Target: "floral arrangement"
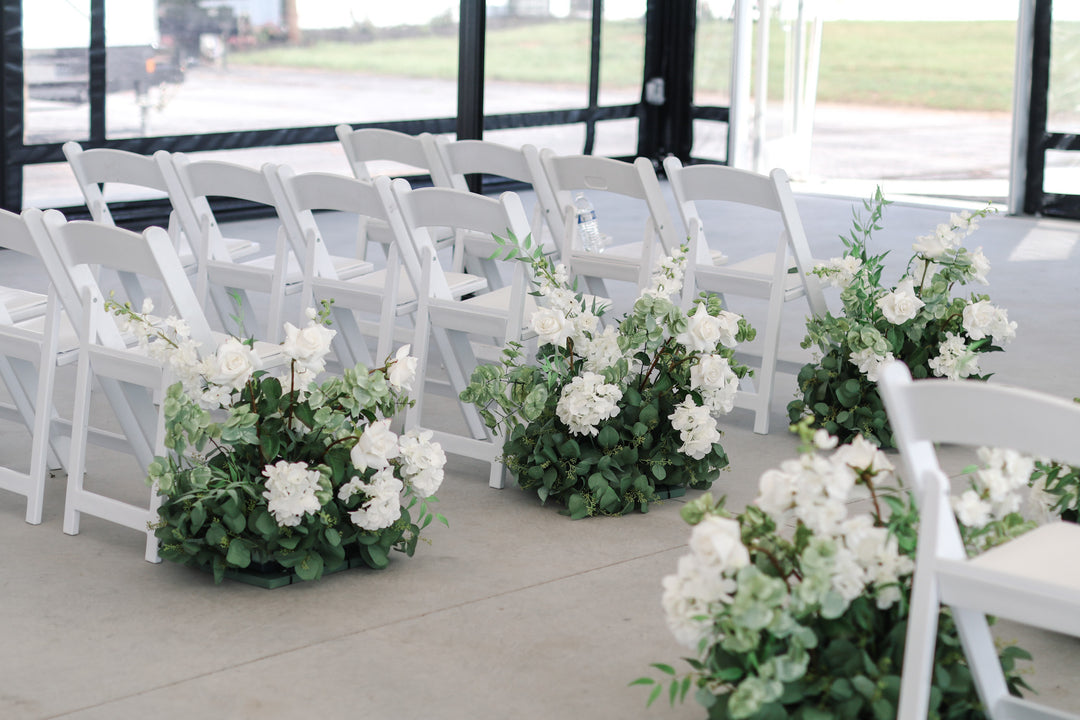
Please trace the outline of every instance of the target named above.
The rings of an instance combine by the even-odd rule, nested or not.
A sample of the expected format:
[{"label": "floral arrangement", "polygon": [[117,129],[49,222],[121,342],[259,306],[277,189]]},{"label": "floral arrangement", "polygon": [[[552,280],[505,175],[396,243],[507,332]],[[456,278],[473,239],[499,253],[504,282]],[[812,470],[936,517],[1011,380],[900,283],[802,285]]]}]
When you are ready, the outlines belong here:
[{"label": "floral arrangement", "polygon": [[728,463],[715,417],[731,411],[739,381],[749,370],[731,360],[737,343],[752,339],[755,333],[741,316],[723,310],[718,296],[701,296],[689,315],[670,299],[681,290],[686,249],[663,260],[631,310],[618,324],[599,328],[603,309],[574,290],[562,265],[554,266],[528,238],[520,242],[512,236],[497,239],[506,258],[517,258],[531,265],[540,305],[530,322],[538,337],[538,350],[532,362],[526,362],[520,343],[504,349],[500,364],[478,366],[461,398],[476,405],[489,428],[502,430],[504,463],[522,488],[535,491],[543,503],[550,499],[565,505],[572,518],[646,510],[662,491],[708,487]]},{"label": "floral arrangement", "polygon": [[931,234],[917,238],[912,255],[897,285],[883,288],[881,281],[887,253],[871,255],[868,248],[872,231],[878,230],[886,202],[879,191],[863,205],[870,215],[865,220],[857,216],[850,236],[842,238],[846,248],[843,256],[818,265],[812,272],[827,284],[840,288],[843,314],[809,318],[803,348],[814,346],[821,352],[821,358],[804,366],[798,376],[798,397],[787,406],[792,423],[805,414],[813,414],[815,424],[846,442],[859,433],[886,448],[893,445],[892,434],[876,384],[880,368],[895,358],[907,363],[914,378],[933,377],[987,379],[979,366],[979,354],[997,350],[1015,337],[1016,323],[1009,321],[1006,310],[992,305],[986,294],[972,294],[969,298],[951,297],[954,286],[975,282],[986,285],[990,265],[980,248],[969,250],[961,244],[990,210],[955,214]]},{"label": "floral arrangement", "polygon": [[1080,468],[1053,461],[1036,461],[1030,480],[1034,495],[1044,502],[1048,514],[1056,516],[1065,521],[1076,523],[1080,521]]},{"label": "floral arrangement", "polygon": [[[802,437],[801,456],[761,475],[758,499],[736,516],[708,494],[683,507],[683,518],[693,526],[687,555],[680,558],[677,572],[663,579],[663,604],[669,627],[678,641],[692,652],[690,672],[681,678],[671,665],[656,663],[665,680],[643,677],[631,684],[651,686],[650,705],[668,684],[671,703],[684,699],[692,687],[713,720],[791,717],[807,719],[895,718],[913,572],[918,518],[911,496],[901,491],[888,458],[861,435],[826,456],[822,451],[836,448],[837,440],[805,419],[794,428]],[[985,548],[1032,528],[1020,515],[1017,489],[1024,486],[1032,462],[1008,450],[979,450],[983,466],[968,468],[970,489],[953,500],[961,519],[974,523],[961,529],[969,549]],[[956,718],[983,718],[980,702],[948,612],[942,612],[939,623],[930,714]],[[1031,656],[1014,645],[999,651],[1011,692],[1027,686],[1015,670],[1016,661]],[[856,492],[868,497],[869,512],[852,513]]]},{"label": "floral arrangement", "polygon": [[211,568],[218,583],[229,569],[280,567],[290,569],[302,580],[318,579],[328,567],[339,566],[356,558],[372,568],[386,567],[390,549],[413,555],[422,530],[435,518],[446,524],[445,518],[428,510],[444,477],[445,454],[428,432],[410,432],[399,436],[390,430],[391,418],[406,405],[417,362],[404,346],[381,368],[370,370],[360,365],[320,384],[314,381],[323,370],[334,332],[325,326],[329,308],[309,313],[310,323],[302,329],[287,323],[280,353],[284,360],[283,372],[274,375],[261,368],[251,343],[230,338],[202,361],[185,324],[174,317],[162,319],[150,315],[150,304],[139,314],[128,305],[109,305],[150,355],[162,361],[178,381],[168,388],[164,403],[167,456],[154,458],[148,477],[163,498],[156,532],[164,559]]}]

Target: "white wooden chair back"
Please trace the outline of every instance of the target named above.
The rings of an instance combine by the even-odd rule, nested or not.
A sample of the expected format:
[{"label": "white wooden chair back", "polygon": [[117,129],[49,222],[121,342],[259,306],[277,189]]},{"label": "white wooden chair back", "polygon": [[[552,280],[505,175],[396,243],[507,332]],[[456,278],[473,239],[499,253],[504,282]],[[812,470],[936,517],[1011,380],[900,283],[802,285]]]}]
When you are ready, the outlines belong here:
[{"label": "white wooden chair back", "polygon": [[[432,228],[448,228],[469,233],[505,236],[510,231],[521,239],[528,230],[528,222],[519,197],[514,193],[504,193],[497,199],[450,188],[410,189],[404,180],[396,180],[391,188],[397,212],[391,212],[391,226],[404,229],[408,236],[401,242],[413,244],[423,266],[413,350],[422,371],[427,367],[429,342],[433,337],[439,348],[454,394],[460,395],[478,361],[473,339],[492,338],[500,349],[509,342],[521,340],[524,331],[526,298],[529,290],[529,274],[525,263],[514,261],[512,285],[468,298],[455,299],[435,254],[435,247],[428,230]],[[468,433],[436,432],[436,436],[448,452],[486,460],[490,463],[489,485],[502,488],[501,442],[498,436],[486,429],[473,405],[459,402]],[[405,424],[407,431],[423,426],[423,390],[419,381],[412,394],[413,405],[406,413]],[[398,212],[403,223],[392,222]]]},{"label": "white wooden chair back", "polygon": [[352,129],[348,124],[341,124],[334,129],[343,148],[351,170],[357,179],[371,181],[373,176],[368,165],[372,161],[386,160],[430,173],[434,173],[432,166],[432,155],[425,146],[433,137],[427,132],[415,136],[395,131],[376,128]]},{"label": "white wooden chair back", "polygon": [[[672,254],[682,243],[677,236],[652,163],[648,159],[638,158],[632,163],[602,157],[583,155],[559,156],[548,148],[540,151],[540,161],[553,194],[548,203],[555,203],[545,208],[549,226],[556,235],[562,259],[572,274],[593,278],[607,278],[637,283],[639,288],[644,287],[650,278],[654,259],[654,241],[659,238],[661,253]],[[577,212],[572,198],[576,191],[611,193],[644,202],[648,212],[640,248],[634,244],[632,254],[619,255],[618,244],[603,254],[585,253],[577,245]],[[594,295],[609,297],[602,281],[589,281],[590,289]]]},{"label": "white wooden chair back", "polygon": [[201,352],[213,352],[216,346],[210,327],[166,232],[153,226],[141,234],[92,222],[68,222],[54,209],[27,220],[32,233],[36,232],[38,247],[52,244],[57,261],[45,264],[55,285],[70,284],[78,297],[77,304],[67,308],[69,316],[81,319],[77,324],[79,349],[64,518],[64,532],[77,535],[82,512],[146,533],[146,560],[158,562],[157,541],[151,528],[161,499],[153,489],[148,508],[87,490],[84,485],[92,387],[95,379],[104,391],[129,446],[144,474],[154,456],[164,454],[164,423],[159,404],[169,378],[162,364],[126,344],[114,315],[104,309],[105,296],[97,280],[96,268],[127,274],[138,279],[146,296],[152,297],[160,287],[162,299],[154,313],[174,314],[186,322]]},{"label": "white wooden chair back", "polygon": [[1080,552],[1080,525],[1052,522],[971,559],[965,550],[950,501],[951,485],[938,460],[935,443],[1006,448],[1080,467],[1080,404],[1027,390],[973,381],[913,380],[904,364],[895,362],[883,369],[879,386],[903,462],[904,476],[913,484],[920,503],[921,519],[898,714],[901,720],[927,717],[940,606],[950,605],[962,646],[989,718],[1077,718],[1009,695],[986,617],[990,615],[1080,637],[1080,574],[1074,561]]},{"label": "white wooden chair back", "polygon": [[[256,259],[237,263],[230,253],[210,203],[212,197],[243,200],[277,209],[267,167],[258,169],[218,160],[192,160],[182,153],[171,155],[172,172],[167,175],[169,191],[185,234],[195,240],[198,263],[195,286],[197,296],[203,304],[210,298],[224,326],[234,332],[241,332],[274,342],[279,338],[284,310],[284,298],[288,290],[286,281],[290,260],[287,250],[284,228],[279,226],[275,240],[272,260]],[[256,291],[268,294],[270,307],[261,323],[246,291]],[[242,328],[236,327],[231,319],[238,310],[234,305],[232,295],[239,299],[239,312],[246,325]]]},{"label": "white wooden chair back", "polygon": [[[27,497],[26,522],[38,525],[42,519],[44,492],[49,467],[64,466],[69,432],[62,437],[56,426],[59,417],[54,408],[53,397],[56,369],[61,348],[59,336],[62,317],[56,290],[50,288],[44,314],[44,325],[39,328],[32,322],[17,323],[6,306],[0,303],[0,379],[7,388],[12,405],[3,405],[3,417],[23,424],[31,434],[29,466],[27,471],[0,464],[0,487]],[[40,211],[27,209],[22,216],[0,209],[0,235],[7,250],[40,261],[37,243],[26,222],[26,215],[40,215]]]},{"label": "white wooden chair back", "polygon": [[696,205],[700,202],[715,202],[756,207],[778,213],[783,227],[776,246],[767,250],[775,252],[783,261],[782,273],[787,274],[791,259],[804,281],[805,293],[812,313],[817,316],[823,315],[827,310],[818,279],[807,274],[814,264],[795,200],[790,189],[790,181],[783,169],[775,169],[768,175],[712,164],[683,166],[677,157],[671,156],[664,160],[665,172],[686,232],[692,243],[691,261],[698,266],[713,266],[711,249],[707,238],[703,221]]},{"label": "white wooden chair back", "polygon": [[112,184],[128,185],[151,190],[167,195],[168,189],[163,169],[168,163],[168,152],[158,151],[151,156],[110,148],[83,149],[80,144],[70,140],[61,147],[78,184],[92,218],[97,222],[109,225],[116,225],[104,195],[103,185]]},{"label": "white wooden chair back", "polygon": [[[803,363],[780,361],[780,333],[784,304],[805,298],[812,316],[822,316],[828,311],[818,278],[808,274],[814,264],[786,173],[778,168],[768,175],[711,164],[684,166],[675,156],[664,160],[665,171],[691,247],[684,279],[682,304],[687,309],[702,291],[720,294],[725,300],[732,295],[767,300],[768,308],[763,323],[756,318],[752,320],[759,333],[761,349],[753,381],[744,381],[735,405],[755,411],[754,432],[768,434],[775,373],[780,370],[796,373]],[[718,209],[744,206],[771,211],[779,229],[776,242],[751,258],[717,264],[713,251],[718,249],[720,232],[713,232],[711,245],[698,203],[709,203]]]},{"label": "white wooden chair back", "polygon": [[540,196],[550,196],[551,190],[542,171],[537,176],[538,165],[529,162],[528,154],[539,156],[534,146],[516,148],[484,140],[463,140],[453,141],[439,136],[431,146],[438,152],[438,163],[432,163],[435,185],[442,187],[450,187],[460,190],[469,190],[465,176],[472,174],[494,175],[527,184],[532,187],[537,198],[530,219],[530,230],[534,239],[541,241],[546,220]]}]

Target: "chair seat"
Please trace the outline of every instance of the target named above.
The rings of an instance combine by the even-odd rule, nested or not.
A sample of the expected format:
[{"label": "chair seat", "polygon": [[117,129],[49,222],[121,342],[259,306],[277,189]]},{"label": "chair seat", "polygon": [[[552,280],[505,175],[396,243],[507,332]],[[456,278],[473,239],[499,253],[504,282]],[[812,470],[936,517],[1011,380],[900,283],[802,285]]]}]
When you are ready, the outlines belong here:
[{"label": "chair seat", "polygon": [[[226,249],[234,262],[250,257],[258,252],[261,247],[257,242],[241,238],[225,238]],[[196,256],[185,239],[180,246],[179,255],[182,264],[187,270],[196,266]]]},{"label": "chair seat", "polygon": [[[79,348],[79,341],[77,332],[65,313],[61,313],[57,337],[57,364],[62,366],[68,364],[76,359],[75,351]],[[41,337],[44,333],[46,318],[44,314],[15,324],[14,328],[31,332]],[[130,344],[135,342],[134,337],[129,334],[124,336],[124,340]]]},{"label": "chair seat", "polygon": [[0,287],[0,301],[5,307],[13,322],[17,323],[43,313],[45,309],[47,298],[45,294],[8,287]]},{"label": "chair seat", "polygon": [[[484,290],[489,286],[484,278],[465,273],[444,272],[452,297],[458,298]],[[387,287],[387,271],[383,269],[353,279],[349,284],[374,290]],[[416,302],[416,295],[406,271],[401,269],[397,280],[398,300],[399,304]]]},{"label": "chair seat", "polygon": [[1040,527],[1006,543],[985,552],[969,561],[971,565],[984,569],[989,569],[1010,574],[1025,581],[1030,581],[1069,588],[1080,597],[1080,565],[1076,562],[1075,549],[1080,547],[1080,525],[1067,522],[1055,522]]},{"label": "chair seat", "polygon": [[[339,279],[345,280],[369,273],[373,270],[373,265],[369,262],[350,257],[338,256],[332,256],[332,261]],[[286,286],[299,285],[303,280],[304,275],[303,270],[296,258],[294,253],[288,252],[285,279]],[[271,255],[249,260],[243,263],[244,265],[265,269],[268,273],[273,269],[275,258]]]}]

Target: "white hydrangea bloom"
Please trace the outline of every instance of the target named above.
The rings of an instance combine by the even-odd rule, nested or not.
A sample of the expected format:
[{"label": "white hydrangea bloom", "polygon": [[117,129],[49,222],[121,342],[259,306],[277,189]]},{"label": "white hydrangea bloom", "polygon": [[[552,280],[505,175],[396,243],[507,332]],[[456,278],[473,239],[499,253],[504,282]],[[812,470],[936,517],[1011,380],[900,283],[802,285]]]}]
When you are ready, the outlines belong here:
[{"label": "white hydrangea bloom", "polygon": [[608,326],[600,333],[584,344],[583,353],[585,358],[584,367],[586,371],[598,373],[615,365],[623,356],[618,343],[618,330],[613,326]]},{"label": "white hydrangea bloom", "polygon": [[665,577],[662,582],[663,589],[662,603],[669,628],[679,643],[695,652],[701,640],[712,635],[711,622],[698,618],[708,615],[710,606],[716,603],[730,603],[737,588],[735,581],[725,575],[702,567],[694,554],[683,555],[679,560],[677,573]]},{"label": "white hydrangea bloom", "polygon": [[444,467],[446,463],[446,456],[440,444],[431,440],[433,432],[429,430],[414,430],[409,431],[400,437],[400,454],[402,471],[405,477],[412,485],[416,494],[423,498],[431,497],[439,488],[444,478]]},{"label": "white hydrangea bloom", "polygon": [[976,529],[984,527],[991,519],[992,506],[980,498],[978,493],[972,489],[968,489],[957,498],[953,498],[952,505],[959,521],[968,527]]},{"label": "white hydrangea bloom", "polygon": [[950,332],[946,334],[946,340],[939,345],[939,356],[930,359],[928,365],[936,376],[956,380],[979,374],[980,370],[976,354],[968,348],[963,337]]},{"label": "white hydrangea bloom", "polygon": [[877,299],[876,306],[880,309],[887,320],[894,325],[899,325],[914,318],[925,303],[915,294],[913,277],[904,277],[893,291]]},{"label": "white hydrangea bloom", "polygon": [[865,569],[861,566],[852,552],[845,547],[838,547],[834,560],[833,572],[831,578],[833,587],[848,604],[864,593],[866,587],[867,577]]},{"label": "white hydrangea bloom", "polygon": [[605,383],[602,375],[587,371],[572,379],[570,383],[563,387],[556,409],[557,416],[574,434],[596,436],[599,431],[597,426],[601,421],[617,416],[619,411],[618,403],[622,396],[622,390],[616,385]]},{"label": "white hydrangea bloom", "polygon": [[376,472],[369,483],[360,483],[359,490],[369,498],[360,508],[349,513],[351,521],[360,528],[370,531],[378,531],[391,526],[400,516],[400,494],[404,487],[402,481],[394,476],[392,468],[386,467]]},{"label": "white hydrangea bloom", "polygon": [[306,462],[292,463],[282,460],[275,464],[267,465],[261,473],[266,476],[264,497],[268,502],[267,508],[279,526],[290,527],[299,525],[304,515],[317,513],[321,507],[315,493],[319,489],[320,473],[315,470],[309,470]]},{"label": "white hydrangea bloom", "polygon": [[639,297],[648,295],[657,297],[668,298],[682,290],[683,281],[687,259],[685,253],[680,252],[663,258],[658,264],[650,279],[650,285],[641,292]]},{"label": "white hydrangea bloom", "polygon": [[859,351],[851,353],[849,357],[850,361],[872,382],[876,382],[879,378],[880,373],[884,366],[895,359],[891,351],[883,355],[878,355],[870,348],[865,348]]},{"label": "white hydrangea bloom", "polygon": [[701,460],[712,451],[712,445],[720,441],[721,435],[708,407],[698,406],[689,395],[680,404],[676,405],[674,411],[669,417],[673,428],[679,431],[681,444],[679,451],[695,459]]},{"label": "white hydrangea bloom", "polygon": [[354,467],[361,471],[368,468],[381,469],[389,466],[389,460],[398,456],[400,451],[397,435],[390,430],[391,419],[384,419],[371,423],[362,433],[359,439],[350,452],[350,458]]}]

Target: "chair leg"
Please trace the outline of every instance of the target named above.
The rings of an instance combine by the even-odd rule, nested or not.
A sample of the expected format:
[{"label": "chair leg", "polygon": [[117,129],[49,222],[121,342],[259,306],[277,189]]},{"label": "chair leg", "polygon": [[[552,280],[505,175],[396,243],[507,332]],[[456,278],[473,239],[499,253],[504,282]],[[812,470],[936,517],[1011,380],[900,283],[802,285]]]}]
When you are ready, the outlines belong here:
[{"label": "chair leg", "polygon": [[916,582],[913,588],[906,637],[897,720],[925,720],[927,717],[940,606],[936,579],[929,575],[930,582]]},{"label": "chair leg", "polygon": [[758,434],[769,434],[771,399],[779,349],[780,330],[783,306],[782,288],[774,285],[769,307],[760,372],[756,382],[757,388],[756,408],[754,432]]},{"label": "chair leg", "polygon": [[985,616],[975,611],[953,608],[953,618],[978,691],[985,707],[994,708],[1001,699],[1010,697],[992,635]]},{"label": "chair leg", "polygon": [[68,472],[64,514],[63,531],[70,535],[78,534],[80,514],[78,509],[80,498],[84,488],[85,465],[91,393],[91,372],[88,354],[84,350],[79,352],[76,380],[75,399],[72,419],[71,442],[71,452],[68,464]]},{"label": "chair leg", "polygon": [[42,519],[44,490],[48,472],[47,467],[54,435],[51,431],[53,424],[53,411],[52,398],[56,368],[54,348],[46,347],[42,354],[35,404],[36,410],[32,432],[30,471],[31,484],[29,490],[26,517],[26,521],[31,524],[40,524]]}]

